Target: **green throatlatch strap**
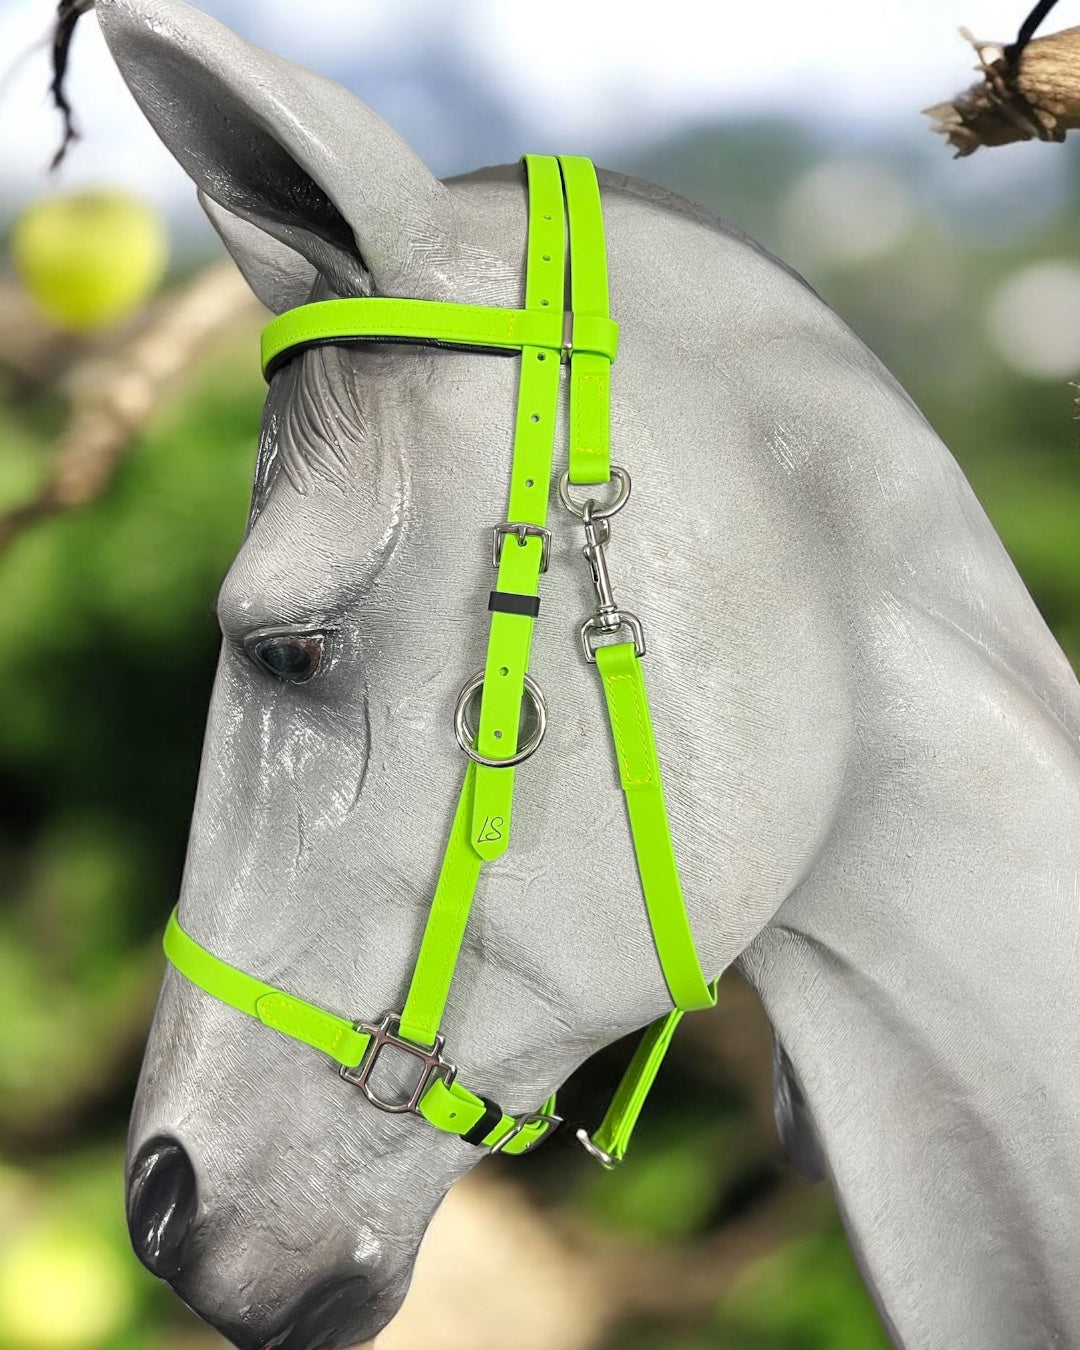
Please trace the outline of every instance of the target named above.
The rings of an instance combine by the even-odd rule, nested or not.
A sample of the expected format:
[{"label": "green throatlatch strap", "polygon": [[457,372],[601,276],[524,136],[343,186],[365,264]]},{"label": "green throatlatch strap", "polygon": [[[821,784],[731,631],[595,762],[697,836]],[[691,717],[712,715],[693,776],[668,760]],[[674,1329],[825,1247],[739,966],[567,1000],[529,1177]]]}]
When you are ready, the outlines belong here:
[{"label": "green throatlatch strap", "polygon": [[[587,158],[560,155],[569,219],[571,286],[571,308],[575,335],[579,324],[609,320],[608,280],[603,215],[595,168]],[[610,399],[611,357],[578,344],[575,336],[571,364],[569,477],[572,484],[607,483],[610,477]]]},{"label": "green throatlatch strap", "polygon": [[[527,346],[522,349],[518,401],[510,481],[507,523],[542,531],[546,523],[551,480],[561,367],[551,350]],[[521,709],[535,619],[535,614],[492,610],[476,750],[487,759],[506,760],[517,754]],[[525,161],[528,185],[529,216],[526,270],[526,311],[562,313],[565,287],[565,232],[562,182],[557,163],[553,157],[526,155]],[[472,845],[487,862],[505,853],[509,842],[515,770],[514,766],[477,766],[472,825]],[[540,572],[548,554],[541,535],[525,529],[502,536],[495,591],[501,596],[537,597]]]},{"label": "green throatlatch strap", "polygon": [[634,844],[639,874],[659,959],[673,1003],[682,1011],[711,1007],[716,1001],[716,991],[708,985],[699,963],[681,889],[663,793],[659,764],[641,667],[633,642],[598,647],[595,660],[601,675]]},{"label": "green throatlatch strap", "polygon": [[[181,974],[218,1000],[262,1021],[266,1026],[323,1052],[345,1068],[357,1068],[371,1045],[372,1036],[358,1031],[353,1023],[236,969],[204,948],[182,928],[175,908],[168,923],[163,943],[166,956]],[[460,1136],[470,1134],[486,1117],[489,1123],[483,1137],[474,1141],[512,1155],[526,1152],[557,1123],[553,1117],[555,1102],[554,1095],[536,1112],[513,1117],[455,1081],[448,1085],[442,1077],[434,1079],[419,1102],[419,1112],[440,1129]]]},{"label": "green throatlatch strap", "polygon": [[592,1142],[616,1163],[623,1160],[632,1133],[672,1041],[675,1032],[684,1014],[681,1009],[677,1009],[650,1025],[640,1040],[630,1064],[625,1072],[609,1108],[600,1126],[592,1136]]}]

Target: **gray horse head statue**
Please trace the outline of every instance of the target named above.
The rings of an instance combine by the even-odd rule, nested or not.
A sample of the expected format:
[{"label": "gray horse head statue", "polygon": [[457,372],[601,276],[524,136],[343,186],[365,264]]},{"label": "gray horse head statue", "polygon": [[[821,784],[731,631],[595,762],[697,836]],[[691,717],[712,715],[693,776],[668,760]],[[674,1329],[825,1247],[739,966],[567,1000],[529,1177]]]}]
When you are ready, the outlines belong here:
[{"label": "gray horse head statue", "polygon": [[[954,461],[891,376],[797,276],[709,213],[645,183],[601,172],[612,311],[623,335],[612,382],[612,454],[635,484],[611,548],[622,600],[647,622],[649,691],[693,940],[709,979],[736,961],[757,990],[776,1032],[776,1115],[789,1156],[809,1174],[830,1177],[860,1267],[897,1346],[1004,1350],[1080,1343],[1075,1230],[1080,1197],[1080,695],[1076,681]],[[309,349],[273,375],[263,424],[250,529],[219,596],[223,637],[179,913],[188,934],[236,968],[354,1020],[402,1007],[457,799],[464,763],[451,727],[457,692],[484,660],[492,526],[505,519],[519,362],[407,343],[365,343]],[[426,1224],[450,1186],[484,1155],[415,1115],[378,1112],[317,1052],[237,1011],[168,969],[130,1127],[129,1211],[143,1261],[239,1347],[338,1348],[375,1335],[399,1307]],[[101,27],[134,97],[196,186],[213,223],[257,296],[276,314],[316,299],[377,295],[511,308],[522,305],[529,205],[520,165],[438,182],[399,138],[345,89],[252,46],[181,0],[97,0]],[[645,913],[599,684],[585,663],[575,631],[593,604],[577,521],[553,504],[551,561],[531,662],[551,709],[547,741],[519,774],[511,849],[484,870],[442,1027],[462,1079],[515,1112],[534,1111],[591,1053],[671,1008]]]}]

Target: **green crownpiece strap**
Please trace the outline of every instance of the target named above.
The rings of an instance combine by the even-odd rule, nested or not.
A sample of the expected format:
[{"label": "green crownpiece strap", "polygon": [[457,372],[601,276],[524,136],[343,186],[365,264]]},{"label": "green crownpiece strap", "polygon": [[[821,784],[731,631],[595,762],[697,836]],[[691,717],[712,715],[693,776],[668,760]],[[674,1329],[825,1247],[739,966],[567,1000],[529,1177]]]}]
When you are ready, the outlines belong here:
[{"label": "green crownpiece strap", "polygon": [[623,1160],[632,1133],[684,1013],[677,1009],[650,1025],[643,1035],[601,1125],[592,1137],[592,1142],[616,1163]]},{"label": "green crownpiece strap", "polygon": [[595,168],[587,158],[571,156],[559,156],[568,207],[571,263],[571,308],[574,318],[574,349],[571,358],[571,378],[569,472],[571,484],[608,483],[610,476],[610,389],[612,356],[590,350],[577,340],[578,329],[585,333],[588,321],[609,321],[608,279],[603,215]]}]

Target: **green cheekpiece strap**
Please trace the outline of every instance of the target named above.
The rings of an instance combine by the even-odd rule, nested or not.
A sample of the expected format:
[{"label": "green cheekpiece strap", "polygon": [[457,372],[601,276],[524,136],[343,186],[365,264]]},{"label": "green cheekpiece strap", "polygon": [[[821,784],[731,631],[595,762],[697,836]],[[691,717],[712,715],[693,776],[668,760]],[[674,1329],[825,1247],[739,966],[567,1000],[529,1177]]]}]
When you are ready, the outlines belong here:
[{"label": "green cheekpiece strap", "polygon": [[440,1026],[474,897],[482,860],[471,844],[472,803],[477,765],[470,760],[468,766],[401,1020],[400,1031],[402,1037],[419,1045],[433,1045]]},{"label": "green cheekpiece strap", "polygon": [[[537,598],[540,574],[547,561],[546,523],[552,472],[561,369],[552,351],[526,346],[522,351],[518,401],[510,480],[507,525],[519,528],[500,537],[496,586],[490,602],[520,606],[520,598]],[[536,614],[494,609],[492,614],[476,750],[488,760],[508,760],[517,753],[520,715]],[[526,308],[528,312],[562,311],[565,282],[565,233],[562,182],[557,162],[551,157],[527,155],[529,221],[526,272]],[[480,764],[477,769],[472,824],[472,845],[487,862],[501,856],[509,846],[515,767]]]}]

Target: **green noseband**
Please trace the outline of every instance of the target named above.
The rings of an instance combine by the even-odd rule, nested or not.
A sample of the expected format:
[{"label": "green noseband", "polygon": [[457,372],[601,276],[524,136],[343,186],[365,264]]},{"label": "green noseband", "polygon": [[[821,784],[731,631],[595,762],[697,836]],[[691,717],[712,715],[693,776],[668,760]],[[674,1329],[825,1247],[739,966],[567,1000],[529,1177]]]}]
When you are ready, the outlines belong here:
[{"label": "green noseband", "polygon": [[[581,628],[582,651],[602,680],[648,918],[674,1010],[648,1028],[596,1136],[577,1131],[583,1145],[606,1166],[620,1160],[682,1013],[714,1004],[717,986],[707,983],[696,954],[676,867],[642,670],[645,643],[641,622],[615,602],[605,554],[611,520],[631,494],[629,473],[610,463],[610,381],[619,330],[610,317],[603,217],[594,167],[582,157],[525,156],[530,198],[525,309],[521,310],[383,297],[326,301],[296,308],[267,325],[261,353],[267,378],[305,348],[332,343],[399,341],[520,355],[521,370],[506,522],[493,527],[493,562],[498,575],[489,600],[491,623],[485,668],[466,683],[458,703],[454,729],[469,762],[403,1012],[358,1024],[239,971],[205,949],[186,933],[174,911],[165,936],[165,953],[178,970],[210,995],[336,1060],[341,1076],[383,1112],[420,1114],[435,1127],[494,1152],[525,1153],[560,1124],[553,1096],[536,1110],[510,1112],[458,1082],[439,1031],[482,866],[504,854],[509,843],[515,770],[543,741],[547,707],[527,668],[551,538],[546,523],[552,481],[560,364],[570,362],[569,464],[557,482],[562,503],[581,520],[599,607]],[[416,1060],[416,1083],[407,1098],[387,1102],[376,1094],[370,1079],[380,1055],[386,1051]],[[522,700],[531,701],[536,729],[519,745]],[[469,724],[469,705],[481,693],[478,727]],[[563,293],[568,260],[571,281],[568,307]],[[589,491],[575,496],[570,486],[588,485]]]}]

